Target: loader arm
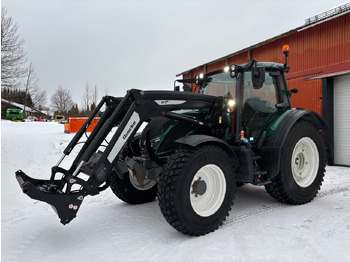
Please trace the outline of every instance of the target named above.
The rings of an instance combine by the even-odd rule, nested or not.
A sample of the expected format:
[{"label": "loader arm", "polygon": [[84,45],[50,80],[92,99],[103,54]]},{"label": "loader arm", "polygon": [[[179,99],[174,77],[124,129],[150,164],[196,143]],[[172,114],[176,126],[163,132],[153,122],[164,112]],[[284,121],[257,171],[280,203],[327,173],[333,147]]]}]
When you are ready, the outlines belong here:
[{"label": "loader arm", "polygon": [[[179,114],[173,111],[184,109],[209,109],[208,119],[219,118],[218,111],[222,109],[223,102],[221,97],[217,97],[187,92],[161,91],[145,91],[130,89],[124,98],[117,98],[109,96],[104,97],[88,119],[76,134],[65,149],[63,155],[55,166],[51,170],[51,176],[49,180],[42,180],[31,178],[19,169],[16,173],[16,177],[23,191],[31,198],[46,202],[52,206],[57,213],[63,224],[69,223],[75,216],[84,198],[88,195],[95,195],[108,187],[108,175],[119,160],[118,155],[124,145],[129,143],[143,122],[148,121],[154,117],[161,116],[186,121],[200,125],[209,125],[209,122],[201,122],[189,117]],[[99,121],[79,152],[68,170],[64,169],[59,166],[65,157],[71,153],[73,149],[78,143],[93,119],[97,116],[105,104],[106,108]],[[114,126],[118,128],[103,152],[99,151],[101,145]],[[57,178],[60,173],[61,179]]]}]

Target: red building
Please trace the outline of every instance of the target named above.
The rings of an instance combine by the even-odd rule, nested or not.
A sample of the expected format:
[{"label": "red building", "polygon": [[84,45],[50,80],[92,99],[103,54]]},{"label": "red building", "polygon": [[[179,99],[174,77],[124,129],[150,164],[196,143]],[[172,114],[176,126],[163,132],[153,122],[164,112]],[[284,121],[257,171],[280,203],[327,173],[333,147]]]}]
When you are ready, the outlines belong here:
[{"label": "red building", "polygon": [[229,65],[246,63],[252,59],[262,62],[269,61],[284,63],[284,57],[281,52],[283,44],[288,44],[290,48],[288,63],[291,69],[286,76],[290,89],[297,88],[300,92],[291,98],[292,106],[315,111],[322,115],[328,122],[333,139],[334,149],[333,164],[346,165],[350,166],[350,123],[348,119],[350,115],[350,2],[336,8],[306,20],[304,25],[272,38],[186,71],[177,75],[186,78],[191,78],[200,73],[207,73]]}]

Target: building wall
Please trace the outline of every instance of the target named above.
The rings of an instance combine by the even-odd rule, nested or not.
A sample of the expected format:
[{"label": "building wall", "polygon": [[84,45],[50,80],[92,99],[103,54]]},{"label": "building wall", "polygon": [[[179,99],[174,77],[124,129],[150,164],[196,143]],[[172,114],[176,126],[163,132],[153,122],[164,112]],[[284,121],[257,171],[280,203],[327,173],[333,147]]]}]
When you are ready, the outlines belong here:
[{"label": "building wall", "polygon": [[284,57],[282,53],[282,46],[286,44],[290,45],[290,53],[288,59],[288,64],[291,68],[290,72],[286,75],[290,89],[296,88],[299,89],[299,93],[292,96],[291,102],[293,107],[300,107],[306,109],[315,111],[322,115],[322,79],[308,80],[306,79],[334,71],[341,67],[350,69],[350,13],[338,17],[318,24],[293,30],[288,34],[283,37],[276,37],[276,40],[267,41],[266,43],[241,52],[239,54],[219,59],[215,62],[196,68],[182,77],[186,78],[193,77],[199,73],[210,72],[234,63],[239,64],[245,63],[252,59],[259,61],[271,61],[280,63],[284,63]]}]

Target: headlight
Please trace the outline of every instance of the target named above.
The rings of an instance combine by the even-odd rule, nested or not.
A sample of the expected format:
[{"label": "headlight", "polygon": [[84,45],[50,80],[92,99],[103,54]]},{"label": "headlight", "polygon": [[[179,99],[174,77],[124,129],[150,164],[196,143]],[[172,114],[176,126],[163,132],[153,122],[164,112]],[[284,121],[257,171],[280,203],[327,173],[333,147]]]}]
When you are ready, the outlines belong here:
[{"label": "headlight", "polygon": [[235,103],[235,100],[231,100],[233,99],[229,100],[228,101],[228,106],[230,107],[234,107]]},{"label": "headlight", "polygon": [[201,83],[200,79],[203,79],[204,78],[204,74],[202,73],[200,74],[196,74],[196,78],[195,76],[196,81],[196,85],[200,85]]}]

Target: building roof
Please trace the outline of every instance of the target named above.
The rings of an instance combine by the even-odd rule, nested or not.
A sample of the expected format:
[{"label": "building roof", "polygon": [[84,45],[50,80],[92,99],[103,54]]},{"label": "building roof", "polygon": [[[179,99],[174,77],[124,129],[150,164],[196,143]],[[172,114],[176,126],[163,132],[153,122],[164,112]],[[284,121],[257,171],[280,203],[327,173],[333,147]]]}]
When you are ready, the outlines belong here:
[{"label": "building roof", "polygon": [[46,115],[50,116],[49,115],[49,113],[45,111],[39,111],[41,110],[31,108],[27,106],[25,106],[22,104],[11,101],[9,101],[5,99],[1,98],[1,102],[9,104],[19,108],[26,111],[26,112],[35,113],[40,113]]},{"label": "building roof", "polygon": [[201,67],[221,61],[240,54],[245,52],[259,47],[274,41],[285,37],[292,34],[306,29],[317,25],[344,15],[350,12],[350,2],[339,6],[330,10],[317,15],[310,18],[306,19],[304,25],[291,30],[276,36],[263,41],[248,47],[214,60],[185,71],[176,75],[176,77],[186,74],[195,69]]}]

